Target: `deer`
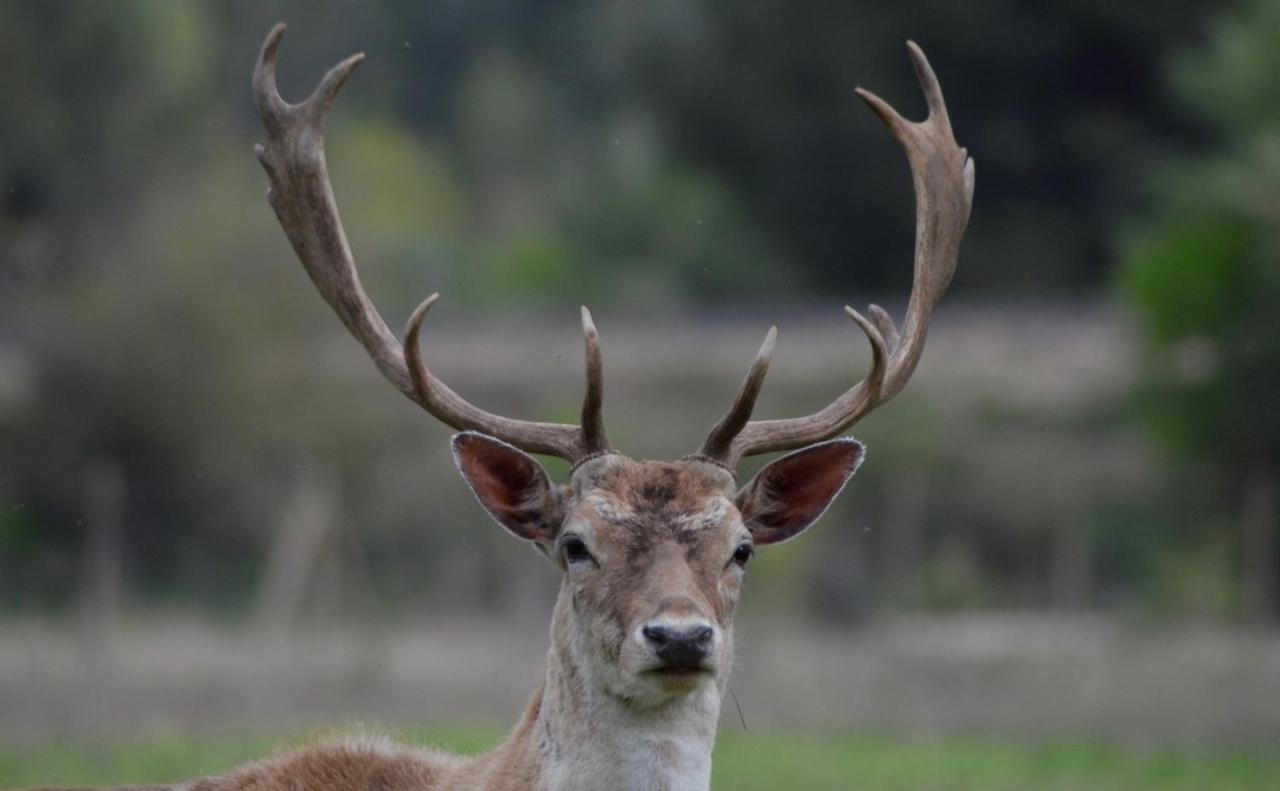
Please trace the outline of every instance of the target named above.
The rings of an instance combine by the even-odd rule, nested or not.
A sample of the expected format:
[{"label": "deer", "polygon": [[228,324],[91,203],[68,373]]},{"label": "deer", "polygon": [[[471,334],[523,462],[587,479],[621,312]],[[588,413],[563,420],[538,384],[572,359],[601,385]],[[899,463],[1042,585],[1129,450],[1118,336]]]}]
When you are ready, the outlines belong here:
[{"label": "deer", "polygon": [[[270,182],[267,199],[316,289],[394,387],[451,429],[455,464],[484,511],[505,530],[536,548],[562,575],[552,617],[544,678],[506,740],[487,753],[468,758],[368,737],[315,744],[208,778],[172,787],[191,791],[370,788],[442,791],[598,791],[605,789],[704,791],[710,787],[712,750],[734,652],[734,614],[748,565],[760,549],[792,539],[817,521],[863,462],[864,446],[843,432],[903,389],[921,358],[932,311],[953,278],[974,189],[974,162],[955,141],[937,77],[919,46],[906,43],[929,112],[923,122],[907,121],[883,99],[859,86],[856,91],[906,152],[917,205],[913,281],[902,328],[878,305],[844,311],[870,343],[870,367],[865,377],[818,412],[797,419],[751,419],[775,346],[776,328],[770,328],[728,410],[696,451],[671,462],[634,460],[612,447],[603,420],[603,364],[599,335],[587,308],[581,310],[586,377],[580,425],[533,422],[490,413],[470,403],[430,371],[421,354],[420,329],[439,294],[431,294],[412,313],[400,342],[364,292],[328,178],[324,143],[335,100],[364,55],[355,54],[328,70],[311,96],[297,105],[284,101],[276,86],[277,55],[286,26],[278,24],[265,37],[251,83],[268,142],[254,148]],[[786,451],[741,486],[736,469],[743,458]],[[568,482],[555,484],[534,454],[569,461]]]}]

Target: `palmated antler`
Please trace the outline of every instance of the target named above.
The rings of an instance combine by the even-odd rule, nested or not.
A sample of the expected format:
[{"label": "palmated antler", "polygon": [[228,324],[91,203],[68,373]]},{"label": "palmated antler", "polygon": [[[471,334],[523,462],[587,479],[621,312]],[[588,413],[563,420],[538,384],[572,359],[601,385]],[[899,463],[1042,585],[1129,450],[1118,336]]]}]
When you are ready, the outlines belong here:
[{"label": "palmated antler", "polygon": [[311,96],[300,104],[289,104],[279,94],[275,78],[277,53],[285,28],[283,23],[275,25],[265,40],[253,76],[253,91],[267,136],[267,145],[254,148],[272,184],[267,196],[286,234],[315,286],[354,337],[363,345],[381,372],[398,389],[444,423],[456,429],[480,431],[529,452],[555,456],[573,461],[610,450],[601,415],[603,380],[599,337],[585,307],[582,312],[587,364],[587,383],[582,426],[517,420],[489,413],[467,402],[431,373],[419,356],[419,333],[422,321],[439,295],[433,294],[417,308],[407,326],[403,349],[367,296],[361,284],[330,186],[324,151],[324,137],[336,97],[364,54],[353,55],[329,70]]},{"label": "palmated antler", "polygon": [[856,92],[888,127],[903,148],[912,172],[917,208],[913,285],[901,334],[888,313],[876,305],[869,306],[870,320],[848,306],[844,309],[867,337],[873,354],[869,375],[819,412],[794,419],[749,421],[773,348],[772,329],[727,415],[715,426],[695,457],[707,458],[732,468],[745,456],[791,449],[836,436],[903,389],[916,367],[924,347],[931,311],[949,286],[955,270],[959,246],[970,212],[974,183],[974,166],[965,149],[956,144],[938,80],[920,48],[913,41],[906,44],[927,102],[929,116],[922,122],[909,122],[876,95],[859,87]]}]

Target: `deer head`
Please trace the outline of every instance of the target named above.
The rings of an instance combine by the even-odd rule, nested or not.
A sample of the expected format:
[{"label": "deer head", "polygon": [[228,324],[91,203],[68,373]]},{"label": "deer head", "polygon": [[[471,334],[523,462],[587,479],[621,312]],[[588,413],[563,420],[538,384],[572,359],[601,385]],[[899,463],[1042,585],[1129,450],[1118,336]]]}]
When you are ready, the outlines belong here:
[{"label": "deer head", "polygon": [[730,469],[697,457],[671,463],[633,460],[613,452],[596,455],[576,466],[567,485],[554,486],[536,460],[517,448],[483,434],[464,431],[452,440],[458,467],[489,514],[513,534],[534,544],[565,575],[557,616],[557,643],[569,647],[575,665],[590,673],[592,686],[633,702],[660,702],[727,671],[730,659],[732,618],[746,566],[759,547],[790,539],[818,518],[862,460],[862,445],[848,438],[816,444],[775,461],[739,490]]},{"label": "deer head", "polygon": [[[776,330],[770,329],[727,415],[714,426],[698,450],[674,462],[635,461],[614,450],[606,436],[602,413],[603,372],[599,337],[588,310],[581,310],[586,354],[586,389],[580,426],[534,422],[494,415],[467,402],[429,371],[418,349],[422,322],[439,295],[432,294],[412,313],[401,346],[363,291],[334,200],[324,157],[324,135],[337,94],[363,56],[355,54],[329,71],[311,97],[297,105],[284,102],[275,85],[276,55],[285,27],[278,24],[265,41],[253,77],[254,93],[269,141],[255,150],[270,179],[269,201],[315,287],[395,387],[443,423],[460,431],[452,440],[457,466],[486,511],[516,537],[530,542],[564,574],[553,627],[553,647],[593,687],[639,707],[678,698],[724,678],[730,661],[732,620],[745,568],[757,549],[792,538],[819,518],[863,460],[863,445],[837,436],[903,388],[921,358],[931,311],[949,285],[972,202],[974,163],[954,140],[938,81],[919,47],[907,45],[930,111],[925,122],[908,122],[876,95],[858,88],[858,95],[876,112],[906,152],[918,203],[913,285],[901,333],[887,312],[871,304],[868,318],[847,306],[845,311],[871,344],[871,367],[866,377],[817,413],[799,418],[752,421],[751,414],[773,352]],[[750,481],[739,487],[735,469],[743,457],[779,451],[795,451],[768,464]],[[557,486],[531,454],[557,456],[573,463],[569,482]]]}]

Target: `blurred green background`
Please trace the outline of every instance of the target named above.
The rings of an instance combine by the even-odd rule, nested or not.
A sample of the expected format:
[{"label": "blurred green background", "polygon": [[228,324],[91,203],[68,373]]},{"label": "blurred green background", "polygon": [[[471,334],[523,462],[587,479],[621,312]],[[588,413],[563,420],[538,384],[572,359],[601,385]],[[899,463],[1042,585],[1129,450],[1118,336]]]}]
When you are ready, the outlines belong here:
[{"label": "blurred green background", "polygon": [[[478,405],[513,416],[572,421],[581,394],[576,305],[591,306],[606,346],[606,416],[616,445],[635,456],[674,458],[692,450],[723,411],[767,326],[780,325],[780,347],[758,413],[768,418],[812,412],[863,374],[868,355],[839,308],[876,301],[900,315],[909,289],[914,213],[909,170],[892,139],[852,93],[863,84],[915,118],[924,110],[902,42],[918,40],[941,78],[958,139],[977,160],[977,196],[952,293],[937,312],[924,362],[908,390],[857,428],[869,460],[817,530],[759,560],[743,606],[744,662],[734,684],[760,730],[805,726],[837,765],[879,787],[1227,787],[1158,752],[1188,745],[1232,772],[1227,752],[1275,745],[1280,728],[1280,280],[1280,2],[1048,3],[624,2],[217,2],[0,0],[0,646],[0,784],[121,777],[114,751],[126,743],[266,743],[259,736],[356,718],[399,724],[505,723],[537,682],[556,574],[486,519],[452,469],[444,429],[385,384],[312,289],[263,198],[266,181],[250,150],[262,135],[247,83],[262,37],[276,20],[289,22],[279,74],[285,98],[303,98],[329,65],[356,50],[369,55],[340,98],[327,149],[336,194],[367,289],[393,327],[432,290],[444,294],[424,333],[433,369]],[[876,774],[879,754],[951,764],[972,749],[1047,768],[1047,774],[978,775],[971,785],[927,774]],[[1275,783],[1274,764],[1246,763],[1241,788]],[[83,748],[94,757],[82,773],[40,774]],[[726,748],[752,756],[770,740],[748,733]],[[207,770],[195,757],[150,773]],[[1105,773],[1072,779],[1080,761]]]}]

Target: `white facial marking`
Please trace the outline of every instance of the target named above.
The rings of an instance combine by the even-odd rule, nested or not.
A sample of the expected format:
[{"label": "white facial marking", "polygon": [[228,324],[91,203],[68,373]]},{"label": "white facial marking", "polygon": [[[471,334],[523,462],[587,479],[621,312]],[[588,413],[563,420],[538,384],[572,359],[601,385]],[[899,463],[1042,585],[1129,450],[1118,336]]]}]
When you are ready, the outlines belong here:
[{"label": "white facial marking", "polygon": [[682,518],[678,523],[681,528],[691,530],[702,530],[712,528],[720,524],[728,513],[730,506],[728,499],[722,496],[713,497],[702,511]]},{"label": "white facial marking", "polygon": [[589,505],[602,519],[616,524],[635,518],[635,513],[629,508],[615,500],[592,493],[583,500],[584,505]]}]

